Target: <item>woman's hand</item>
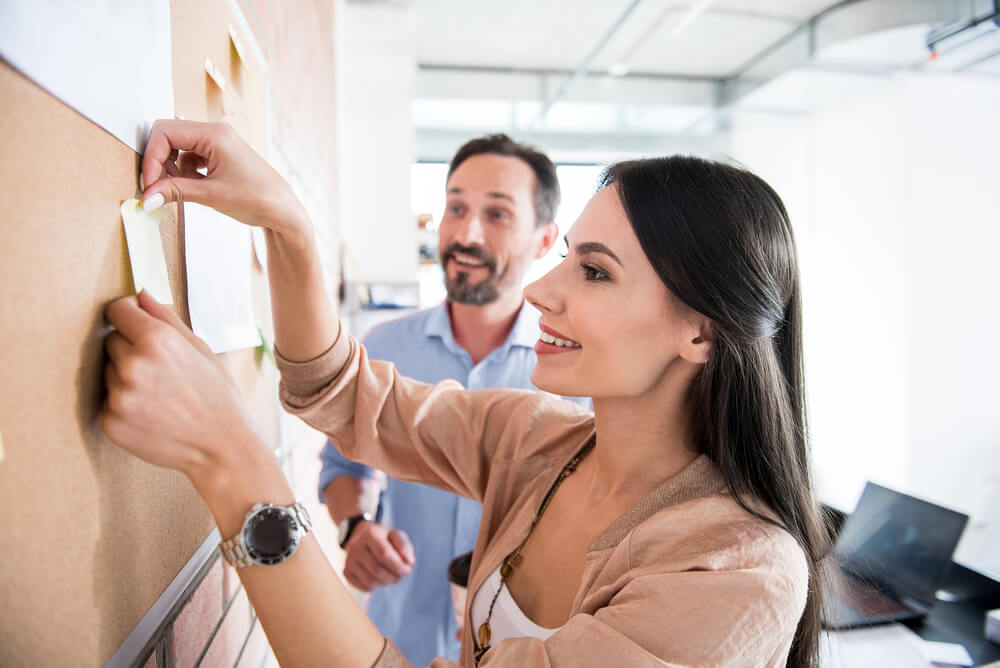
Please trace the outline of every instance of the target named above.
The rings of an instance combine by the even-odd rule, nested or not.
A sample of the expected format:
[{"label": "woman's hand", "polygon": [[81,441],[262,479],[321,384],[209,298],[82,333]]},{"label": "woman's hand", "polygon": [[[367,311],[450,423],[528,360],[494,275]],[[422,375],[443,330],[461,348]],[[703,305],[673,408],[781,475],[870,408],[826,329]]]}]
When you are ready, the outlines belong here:
[{"label": "woman's hand", "polygon": [[150,208],[157,208],[167,201],[190,201],[209,206],[246,224],[267,228],[280,233],[289,232],[308,224],[304,211],[285,180],[227,124],[172,120],[159,120],[154,123],[142,162],[143,205]]},{"label": "woman's hand", "polygon": [[209,206],[242,222],[267,229],[268,274],[271,290],[276,346],[288,360],[307,361],[326,351],[337,337],[339,326],[326,289],[323,272],[310,221],[288,184],[227,125],[175,120],[161,120],[154,123],[142,164],[144,187],[143,207],[156,208],[166,201],[190,201]]},{"label": "woman's hand", "polygon": [[117,329],[107,336],[105,345],[109,360],[105,372],[107,396],[102,413],[102,428],[111,440],[133,454],[153,464],[184,472],[203,496],[211,495],[213,486],[231,468],[262,447],[245,413],[237,387],[228,372],[203,341],[197,338],[170,309],[159,304],[145,291],[135,297],[125,297],[114,301],[106,308],[106,319]]}]

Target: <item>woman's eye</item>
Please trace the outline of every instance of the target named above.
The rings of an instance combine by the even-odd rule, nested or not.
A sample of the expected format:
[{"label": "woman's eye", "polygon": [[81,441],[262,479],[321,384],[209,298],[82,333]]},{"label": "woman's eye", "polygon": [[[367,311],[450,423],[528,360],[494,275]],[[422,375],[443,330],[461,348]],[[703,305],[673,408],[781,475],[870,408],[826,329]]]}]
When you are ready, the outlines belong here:
[{"label": "woman's eye", "polygon": [[585,279],[589,281],[598,281],[607,280],[611,277],[604,271],[597,266],[585,263],[581,263],[581,268],[584,274]]}]

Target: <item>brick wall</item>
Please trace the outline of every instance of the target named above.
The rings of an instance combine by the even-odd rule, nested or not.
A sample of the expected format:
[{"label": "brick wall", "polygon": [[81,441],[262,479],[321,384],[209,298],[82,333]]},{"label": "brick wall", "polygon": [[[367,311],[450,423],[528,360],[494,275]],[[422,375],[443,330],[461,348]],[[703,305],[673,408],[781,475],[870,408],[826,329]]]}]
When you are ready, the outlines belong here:
[{"label": "brick wall", "polygon": [[[331,297],[336,297],[340,274],[336,210],[336,169],[335,82],[333,23],[335,2],[316,0],[277,2],[266,0],[241,0],[237,1],[268,64],[272,127],[269,161],[288,180],[314,221]],[[215,552],[133,665],[145,668],[259,668],[277,665],[235,570],[226,564]],[[324,506],[318,503],[315,487],[319,468],[317,456],[324,438],[288,415],[281,416],[281,457],[298,498],[306,504],[314,520],[314,532],[339,573],[343,556],[336,543],[336,532]]]},{"label": "brick wall", "polygon": [[259,668],[277,666],[261,627],[233,568],[224,562],[217,553],[205,567],[196,583],[174,615],[164,623],[151,640],[150,646],[135,664],[148,668],[214,668],[222,666],[237,668]]}]

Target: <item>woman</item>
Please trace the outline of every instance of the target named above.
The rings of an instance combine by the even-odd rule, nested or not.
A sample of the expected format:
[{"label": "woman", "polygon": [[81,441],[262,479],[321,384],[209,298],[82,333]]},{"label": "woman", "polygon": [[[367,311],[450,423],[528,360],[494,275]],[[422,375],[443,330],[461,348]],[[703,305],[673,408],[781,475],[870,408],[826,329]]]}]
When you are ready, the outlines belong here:
[{"label": "woman", "polygon": [[[810,491],[805,446],[798,279],[791,229],[779,198],[763,181],[743,170],[691,158],[671,158],[615,164],[567,237],[567,259],[525,292],[542,315],[534,384],[554,394],[593,396],[594,415],[542,394],[503,390],[468,393],[452,382],[431,386],[400,377],[391,365],[369,360],[362,346],[342,332],[325,293],[309,222],[287,185],[226,126],[170,121],[155,124],[143,163],[146,207],[188,198],[267,230],[269,270],[283,404],[331,437],[347,456],[381,468],[394,477],[428,483],[482,500],[484,509],[470,580],[461,665],[814,665],[820,613],[816,569],[825,538]],[[109,438],[146,460],[183,471],[208,504],[225,539],[239,534],[246,512],[258,502],[289,506],[294,499],[267,447],[253,431],[224,368],[172,313],[144,294],[112,302],[106,314],[118,331],[108,336],[108,399],[102,423]],[[282,665],[407,665],[390,641],[383,639],[351,600],[308,534],[295,554],[276,565],[243,567],[238,571]]]}]

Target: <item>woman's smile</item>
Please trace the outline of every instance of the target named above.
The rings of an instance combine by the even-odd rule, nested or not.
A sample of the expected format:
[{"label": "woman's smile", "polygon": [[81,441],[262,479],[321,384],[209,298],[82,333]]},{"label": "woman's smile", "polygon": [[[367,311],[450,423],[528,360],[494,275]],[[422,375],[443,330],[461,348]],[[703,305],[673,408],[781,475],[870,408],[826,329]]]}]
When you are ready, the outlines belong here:
[{"label": "woman's smile", "polygon": [[540,325],[541,331],[539,338],[534,348],[536,353],[541,354],[552,354],[572,352],[580,349],[583,346],[562,334],[543,325]]}]

